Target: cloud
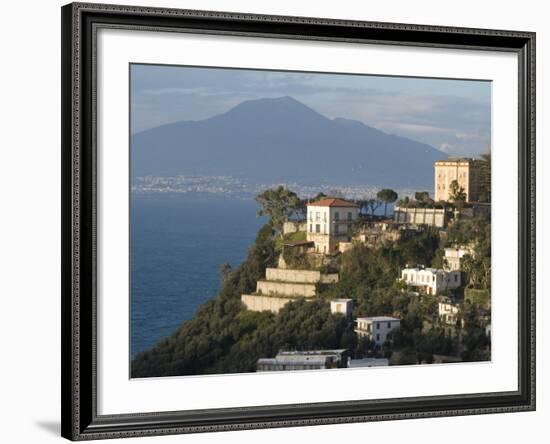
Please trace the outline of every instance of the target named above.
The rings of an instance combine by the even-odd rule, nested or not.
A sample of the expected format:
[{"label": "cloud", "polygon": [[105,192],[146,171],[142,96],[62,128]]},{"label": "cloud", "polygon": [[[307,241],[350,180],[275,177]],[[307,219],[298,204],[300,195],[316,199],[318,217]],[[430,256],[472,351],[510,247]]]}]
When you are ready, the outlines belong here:
[{"label": "cloud", "polygon": [[389,133],[411,138],[426,143],[455,155],[475,155],[486,151],[491,142],[490,137],[491,112],[490,105],[490,83],[484,82],[347,75],[335,75],[247,70],[167,67],[132,65],[132,130],[136,131],[180,120],[200,120],[225,112],[242,101],[267,97],[291,96],[330,118],[342,117],[359,121]]}]

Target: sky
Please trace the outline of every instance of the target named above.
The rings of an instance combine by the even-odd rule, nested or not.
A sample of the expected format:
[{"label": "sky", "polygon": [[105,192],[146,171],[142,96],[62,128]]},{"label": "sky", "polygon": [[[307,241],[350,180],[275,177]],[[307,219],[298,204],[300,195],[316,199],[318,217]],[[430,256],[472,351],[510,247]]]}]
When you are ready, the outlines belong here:
[{"label": "sky", "polygon": [[357,120],[390,134],[394,134],[429,144],[451,156],[464,156],[475,157],[490,151],[491,135],[491,82],[486,81],[338,74],[328,74],[285,71],[273,71],[132,64],[131,69],[131,132],[135,133],[165,124],[185,120],[202,120],[225,112],[246,100],[290,96],[329,118],[343,118]]}]

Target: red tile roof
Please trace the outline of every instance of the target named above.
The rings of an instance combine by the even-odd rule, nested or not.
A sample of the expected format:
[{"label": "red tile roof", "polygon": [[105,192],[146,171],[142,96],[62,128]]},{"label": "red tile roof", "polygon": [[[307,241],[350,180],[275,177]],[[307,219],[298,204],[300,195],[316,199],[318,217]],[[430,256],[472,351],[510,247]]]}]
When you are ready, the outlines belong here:
[{"label": "red tile roof", "polygon": [[356,203],[344,200],[345,199],[335,198],[325,198],[318,201],[308,203],[307,205],[310,206],[318,206],[339,207],[359,207]]}]

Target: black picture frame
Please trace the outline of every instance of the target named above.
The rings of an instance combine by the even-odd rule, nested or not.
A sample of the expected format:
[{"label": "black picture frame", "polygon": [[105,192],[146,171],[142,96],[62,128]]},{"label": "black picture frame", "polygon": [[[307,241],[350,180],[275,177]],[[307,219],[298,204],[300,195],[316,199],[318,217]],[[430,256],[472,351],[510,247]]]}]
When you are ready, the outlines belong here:
[{"label": "black picture frame", "polygon": [[[73,3],[62,7],[62,80],[62,332],[62,436],[71,440],[78,440],[325,424],[525,411],[535,410],[535,33],[529,32],[461,28],[299,17],[274,16],[80,3]],[[519,227],[518,238],[519,248],[518,391],[508,392],[356,401],[163,412],[101,416],[97,414],[96,347],[96,178],[97,172],[95,122],[95,38],[98,27],[222,34],[362,43],[368,43],[511,52],[517,54],[519,69],[519,131],[518,148],[519,170]]]}]

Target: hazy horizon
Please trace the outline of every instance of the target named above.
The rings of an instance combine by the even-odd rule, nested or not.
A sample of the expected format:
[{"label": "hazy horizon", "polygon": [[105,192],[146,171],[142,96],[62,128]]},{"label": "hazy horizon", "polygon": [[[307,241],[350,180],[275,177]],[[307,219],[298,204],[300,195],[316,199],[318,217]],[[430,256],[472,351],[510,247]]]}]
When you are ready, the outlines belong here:
[{"label": "hazy horizon", "polygon": [[474,157],[490,151],[491,115],[491,83],[486,81],[412,78],[362,75],[309,73],[218,68],[205,68],[131,64],[131,128],[132,134],[167,124],[183,121],[200,121],[225,113],[243,102],[289,96],[329,119],[341,118],[357,121],[385,132],[430,145],[448,155]]}]

